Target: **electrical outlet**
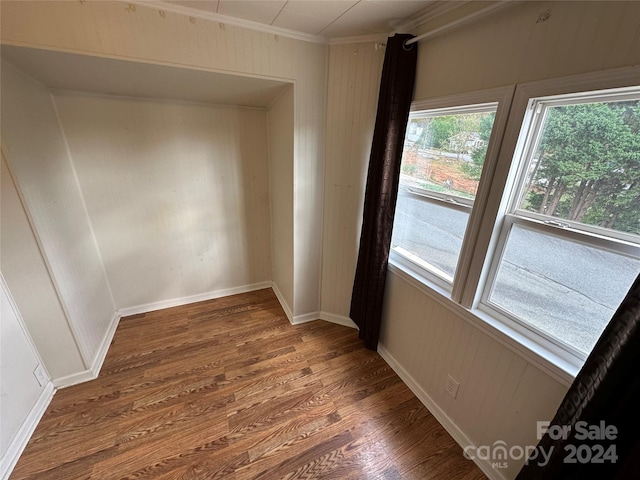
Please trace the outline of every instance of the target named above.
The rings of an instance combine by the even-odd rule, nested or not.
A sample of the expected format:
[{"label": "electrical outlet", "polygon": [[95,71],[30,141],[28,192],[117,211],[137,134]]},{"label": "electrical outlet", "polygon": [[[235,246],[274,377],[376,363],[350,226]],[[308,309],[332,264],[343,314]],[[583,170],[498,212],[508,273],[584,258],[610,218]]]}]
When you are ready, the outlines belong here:
[{"label": "electrical outlet", "polygon": [[459,382],[458,382],[453,378],[449,375],[448,374],[447,384],[446,382],[445,389],[446,391],[451,397],[455,399],[457,396],[458,391],[459,387]]},{"label": "electrical outlet", "polygon": [[46,372],[42,366],[41,364],[38,364],[33,372],[34,376],[41,387],[47,384],[49,380],[49,378]]}]

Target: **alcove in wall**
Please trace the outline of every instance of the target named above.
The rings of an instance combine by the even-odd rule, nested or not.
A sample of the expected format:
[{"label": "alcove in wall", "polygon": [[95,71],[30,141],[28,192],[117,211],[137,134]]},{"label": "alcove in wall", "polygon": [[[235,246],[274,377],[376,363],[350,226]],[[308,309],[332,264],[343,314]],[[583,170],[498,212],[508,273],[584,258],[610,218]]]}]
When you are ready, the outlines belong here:
[{"label": "alcove in wall", "polygon": [[[287,80],[256,77],[13,46],[2,45],[2,147],[15,188],[22,198],[23,216],[33,230],[3,230],[2,271],[36,345],[53,379],[64,385],[84,370],[95,371],[119,316],[277,284],[284,299],[293,299],[293,84]],[[27,270],[22,267],[38,254],[45,268]],[[77,352],[63,352],[50,345],[76,345]],[[25,246],[38,244],[37,252]]]}]

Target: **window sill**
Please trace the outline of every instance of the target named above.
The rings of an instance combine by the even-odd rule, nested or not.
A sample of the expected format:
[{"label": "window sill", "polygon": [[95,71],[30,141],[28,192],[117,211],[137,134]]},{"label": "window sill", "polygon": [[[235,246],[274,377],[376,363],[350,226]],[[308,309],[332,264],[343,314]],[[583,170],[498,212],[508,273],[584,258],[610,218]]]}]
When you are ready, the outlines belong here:
[{"label": "window sill", "polygon": [[450,292],[415,271],[406,268],[391,257],[389,263],[389,272],[415,287],[478,329],[515,353],[521,358],[540,369],[565,386],[570,386],[582,366],[572,362],[560,355],[551,348],[533,340],[508,324],[478,309],[468,309],[450,299]]}]

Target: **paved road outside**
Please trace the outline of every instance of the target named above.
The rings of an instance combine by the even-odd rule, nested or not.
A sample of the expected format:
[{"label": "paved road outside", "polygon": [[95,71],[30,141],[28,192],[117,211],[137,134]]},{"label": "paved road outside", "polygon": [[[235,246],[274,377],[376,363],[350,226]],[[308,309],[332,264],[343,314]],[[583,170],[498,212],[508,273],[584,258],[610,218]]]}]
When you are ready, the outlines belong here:
[{"label": "paved road outside", "polygon": [[[640,261],[546,235],[516,226],[512,231],[497,277],[491,301],[533,325],[561,338],[574,347],[586,353],[590,351],[634,280],[640,271]],[[468,214],[437,205],[401,190],[396,211],[393,245],[399,245],[451,275],[454,273],[468,219]]]}]

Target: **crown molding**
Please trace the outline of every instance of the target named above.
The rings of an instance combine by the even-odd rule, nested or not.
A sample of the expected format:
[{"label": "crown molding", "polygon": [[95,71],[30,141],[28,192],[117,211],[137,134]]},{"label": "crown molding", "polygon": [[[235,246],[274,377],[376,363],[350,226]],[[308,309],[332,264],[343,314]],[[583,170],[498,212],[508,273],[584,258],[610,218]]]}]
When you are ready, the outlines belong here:
[{"label": "crown molding", "polygon": [[187,17],[193,17],[211,21],[226,25],[229,25],[278,36],[318,44],[328,44],[329,40],[325,37],[295,31],[283,28],[268,25],[252,21],[201,10],[183,5],[175,4],[162,1],[140,0],[118,0],[124,3],[133,4],[150,8],[161,11],[174,13],[183,15]]},{"label": "crown molding", "polygon": [[375,34],[355,36],[341,37],[330,38],[328,44],[333,45],[347,44],[366,43],[384,43],[391,34],[383,34]]}]

